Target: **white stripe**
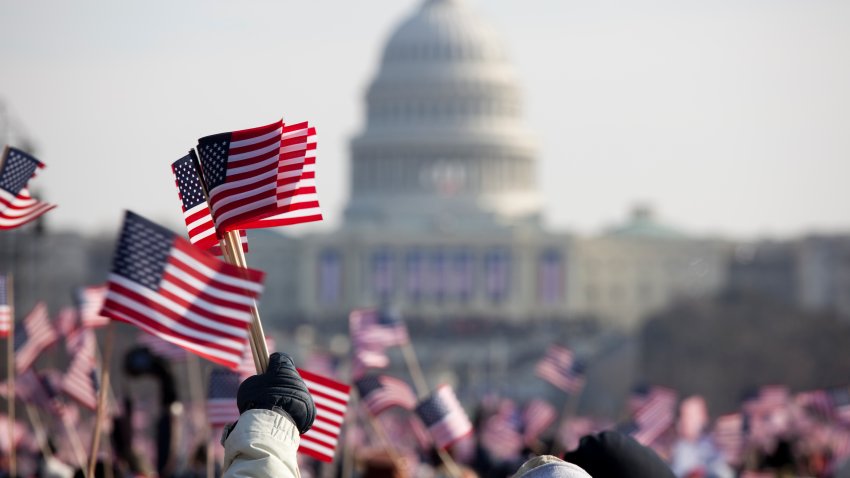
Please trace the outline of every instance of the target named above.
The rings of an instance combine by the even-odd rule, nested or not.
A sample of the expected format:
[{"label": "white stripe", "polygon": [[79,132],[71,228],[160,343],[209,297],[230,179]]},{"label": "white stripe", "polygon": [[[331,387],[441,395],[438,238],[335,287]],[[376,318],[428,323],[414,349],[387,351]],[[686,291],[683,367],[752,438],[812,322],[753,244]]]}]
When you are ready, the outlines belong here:
[{"label": "white stripe", "polygon": [[[209,341],[238,352],[239,357],[244,349],[244,342],[210,334],[186,326],[150,308],[114,291],[110,290],[106,297],[156,321],[163,325],[184,335]],[[144,297],[159,302],[151,296],[157,295],[151,290],[114,274],[109,274],[109,281],[118,283]],[[235,338],[248,340],[248,328],[241,330],[241,334],[235,336]]]},{"label": "white stripe", "polygon": [[266,221],[282,219],[287,219],[310,216],[312,215],[321,214],[321,210],[320,206],[315,208],[300,209],[277,215],[268,217],[261,220],[262,221]]},{"label": "white stripe", "polygon": [[338,435],[341,431],[341,426],[332,423],[328,423],[320,420],[322,419],[317,416],[312,426],[311,430],[317,429],[323,431],[327,433],[334,434]]},{"label": "white stripe", "polygon": [[[242,161],[264,155],[277,150],[279,151],[281,147],[280,140],[262,148],[248,151],[243,153],[233,154],[228,154],[228,168],[227,166],[228,173],[238,168],[232,168],[232,162]],[[276,160],[278,156],[274,156],[271,158]],[[232,144],[231,149],[235,147]]]},{"label": "white stripe", "polygon": [[278,162],[279,156],[274,156],[263,161],[245,166],[232,167],[228,167],[227,175],[234,174],[239,174],[259,169]]},{"label": "white stripe", "polygon": [[250,138],[242,140],[234,141],[230,143],[230,148],[235,148],[242,147],[262,142],[272,138],[276,136],[281,136],[282,130],[282,126],[273,131],[260,136]]},{"label": "white stripe", "polygon": [[[161,289],[164,289],[185,300],[193,305],[204,309],[212,314],[247,322],[251,321],[245,319],[248,315],[241,311],[235,310],[231,308],[210,303],[188,292],[174,284],[168,281],[164,281],[161,285]],[[165,270],[172,266],[168,265]]]},{"label": "white stripe", "polygon": [[237,201],[259,195],[264,193],[268,193],[271,190],[275,189],[277,182],[272,182],[270,178],[262,183],[262,186],[258,186],[250,190],[231,194],[216,199],[211,202],[211,206],[215,212],[220,212],[224,206]]},{"label": "white stripe", "polygon": [[310,439],[314,441],[322,442],[330,445],[335,446],[338,440],[337,436],[323,433],[312,428],[304,435]]},{"label": "white stripe", "polygon": [[291,130],[283,133],[282,136],[285,139],[289,139],[300,136],[308,136],[309,124],[305,126],[295,130]]},{"label": "white stripe", "polygon": [[194,236],[190,237],[190,242],[193,244],[199,242],[209,236],[215,234],[214,226],[211,225],[210,228],[205,230],[201,233],[196,233]]},{"label": "white stripe", "polygon": [[276,197],[269,197],[265,199],[244,205],[217,216],[216,221],[220,224],[221,222],[234,216],[239,216],[245,212],[260,208],[268,205],[272,205],[277,203]]},{"label": "white stripe", "polygon": [[313,390],[329,395],[345,403],[347,403],[349,399],[349,394],[340,391],[307,379],[303,379],[309,391],[312,393]]},{"label": "white stripe", "polygon": [[[206,202],[202,202],[196,206],[191,209],[184,212],[184,219],[187,219],[192,216],[209,208]],[[207,213],[191,223],[187,223],[187,228],[191,229],[211,220],[209,213]]]},{"label": "white stripe", "polygon": [[335,453],[335,449],[314,442],[309,438],[309,433],[304,435],[301,438],[301,447],[308,449],[314,450],[325,456],[332,458]]},{"label": "white stripe", "polygon": [[332,409],[344,414],[346,410],[346,404],[341,404],[335,401],[326,398],[321,396],[313,395],[314,402],[318,405],[322,405],[328,409]]},{"label": "white stripe", "polygon": [[244,186],[252,185],[263,180],[269,179],[276,175],[276,171],[272,170],[265,173],[236,181],[231,182],[227,182],[216,187],[209,192],[210,204],[214,203],[217,196],[231,189],[235,189]]},{"label": "white stripe", "polygon": [[[182,347],[191,351],[198,352],[216,357],[229,364],[238,364],[241,359],[241,352],[237,355],[231,354],[225,351],[209,347],[202,346],[194,342],[188,341],[179,337],[162,332],[151,327],[117,310],[109,309],[109,312],[127,322],[137,326],[146,332],[168,342]],[[110,295],[114,299],[116,295]]]},{"label": "white stripe", "polygon": [[[197,261],[178,249],[172,249],[172,256],[176,259],[214,281],[231,286],[237,287],[258,293],[262,292],[263,288],[262,284],[248,280],[237,278],[226,274],[220,273]],[[217,291],[215,295],[220,295]]]},{"label": "white stripe", "polygon": [[281,145],[280,150],[281,153],[287,153],[299,151],[306,151],[309,144],[308,142],[302,142],[304,143],[299,143],[287,145]]}]

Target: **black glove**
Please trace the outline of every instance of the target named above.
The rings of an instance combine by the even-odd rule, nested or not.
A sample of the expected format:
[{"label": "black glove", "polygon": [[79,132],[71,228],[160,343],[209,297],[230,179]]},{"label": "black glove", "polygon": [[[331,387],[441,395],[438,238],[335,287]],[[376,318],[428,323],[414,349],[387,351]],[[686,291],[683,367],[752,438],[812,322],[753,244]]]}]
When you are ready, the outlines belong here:
[{"label": "black glove", "polygon": [[237,404],[240,414],[251,409],[267,409],[282,412],[290,417],[302,435],[310,429],[316,416],[316,410],[312,397],[288,355],[274,352],[269,359],[269,366],[265,373],[250,377],[240,384],[237,395]]}]

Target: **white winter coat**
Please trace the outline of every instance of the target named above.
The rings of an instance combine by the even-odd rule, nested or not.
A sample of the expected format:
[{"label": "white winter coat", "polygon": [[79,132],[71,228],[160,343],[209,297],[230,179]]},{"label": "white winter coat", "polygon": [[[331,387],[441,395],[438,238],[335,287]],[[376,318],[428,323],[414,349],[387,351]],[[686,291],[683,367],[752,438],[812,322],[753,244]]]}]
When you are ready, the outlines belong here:
[{"label": "white winter coat", "polygon": [[223,478],[300,478],[300,473],[297,465],[296,454],[300,441],[300,435],[291,419],[276,411],[261,409],[247,411],[241,415],[238,421],[223,440],[225,450]]}]

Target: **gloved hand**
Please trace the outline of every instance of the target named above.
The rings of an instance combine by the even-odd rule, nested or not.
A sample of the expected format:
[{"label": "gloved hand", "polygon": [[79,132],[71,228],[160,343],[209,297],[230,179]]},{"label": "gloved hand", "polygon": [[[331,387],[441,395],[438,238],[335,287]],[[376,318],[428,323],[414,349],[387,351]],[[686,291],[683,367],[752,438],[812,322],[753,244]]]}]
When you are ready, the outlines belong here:
[{"label": "gloved hand", "polygon": [[316,410],[312,397],[288,355],[274,352],[269,359],[269,366],[265,373],[250,377],[240,384],[237,395],[237,404],[240,414],[252,409],[267,409],[282,412],[290,417],[301,434],[310,429],[316,416]]}]

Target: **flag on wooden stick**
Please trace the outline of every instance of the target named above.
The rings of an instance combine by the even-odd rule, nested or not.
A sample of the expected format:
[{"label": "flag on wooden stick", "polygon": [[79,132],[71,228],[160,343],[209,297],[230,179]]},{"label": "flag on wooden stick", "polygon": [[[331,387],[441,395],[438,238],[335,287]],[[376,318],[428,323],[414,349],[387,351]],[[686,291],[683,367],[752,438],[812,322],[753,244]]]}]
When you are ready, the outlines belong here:
[{"label": "flag on wooden stick", "polygon": [[536,375],[563,391],[569,393],[576,393],[580,391],[584,385],[584,367],[582,363],[575,360],[572,351],[564,347],[557,345],[551,345],[546,354],[536,367]]},{"label": "flag on wooden stick", "polygon": [[373,416],[377,416],[382,412],[387,409],[394,406],[403,408],[407,410],[413,410],[417,403],[417,398],[410,386],[405,382],[396,378],[384,375],[373,375],[358,379],[355,383],[359,394],[366,407]]},{"label": "flag on wooden stick", "polygon": [[41,352],[58,340],[58,335],[50,321],[46,304],[40,301],[23,321],[23,327],[16,328],[14,348],[15,352],[15,364],[17,373],[21,373],[29,369]]},{"label": "flag on wooden stick", "polygon": [[315,142],[308,139],[316,132],[306,123],[284,126],[282,120],[262,127],[212,135],[199,139],[197,148],[203,175],[208,189],[210,210],[219,233],[233,230],[272,227],[322,220],[315,185]]},{"label": "flag on wooden stick", "polygon": [[11,308],[9,304],[8,289],[7,279],[5,275],[0,275],[0,337],[8,337],[10,330],[12,319],[13,321]]},{"label": "flag on wooden stick", "polygon": [[105,301],[107,290],[107,285],[99,285],[97,286],[89,286],[78,289],[77,294],[77,298],[82,326],[88,328],[96,328],[106,326],[110,319],[100,314]]},{"label": "flag on wooden stick", "polygon": [[249,339],[248,327],[252,320],[251,307],[262,290],[263,273],[223,263],[210,254],[196,248],[170,231],[129,211],[119,238],[108,283],[108,292],[102,315],[136,325],[148,332],[222,365],[232,368],[238,366]]},{"label": "flag on wooden stick", "polygon": [[74,353],[74,357],[66,373],[62,379],[62,388],[64,392],[83,406],[92,410],[97,410],[97,397],[99,385],[96,349],[96,340],[93,330],[86,329],[80,333],[82,338]]},{"label": "flag on wooden stick", "polygon": [[26,187],[30,179],[35,176],[36,170],[44,167],[43,163],[27,153],[12,147],[6,147],[4,156],[0,160],[0,230],[13,229],[33,221],[56,206],[33,199]]},{"label": "flag on wooden stick", "polygon": [[416,408],[416,413],[427,427],[437,446],[444,449],[461,439],[472,433],[473,429],[472,425],[451,387],[447,385],[442,385],[433,394],[419,403]]}]

